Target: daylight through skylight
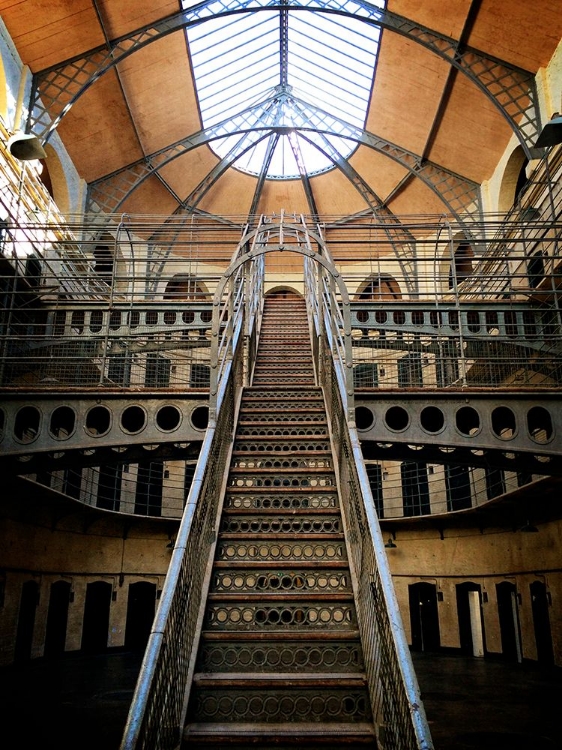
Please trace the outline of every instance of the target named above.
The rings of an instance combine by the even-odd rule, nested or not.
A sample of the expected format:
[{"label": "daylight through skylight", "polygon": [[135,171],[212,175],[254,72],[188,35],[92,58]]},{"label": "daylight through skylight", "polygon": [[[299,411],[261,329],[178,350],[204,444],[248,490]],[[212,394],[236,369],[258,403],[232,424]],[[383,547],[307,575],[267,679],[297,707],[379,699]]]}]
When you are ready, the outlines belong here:
[{"label": "daylight through skylight", "polygon": [[[236,14],[215,18],[188,29],[187,33],[204,128],[224,123],[219,131],[226,136],[211,142],[211,148],[225,163],[254,174],[265,172],[269,178],[296,178],[303,172],[313,174],[332,168],[336,159],[348,157],[357,144],[345,136],[351,134],[351,128],[364,127],[379,41],[379,29],[352,18],[315,11],[266,10],[267,0],[253,0],[252,7],[263,6],[263,11]],[[241,0],[211,0],[207,7],[215,13],[241,7]],[[324,135],[313,130],[323,128],[333,131],[333,123],[325,112],[349,124],[350,129],[338,122],[337,135]],[[384,7],[384,0],[375,0],[372,5]],[[326,1],[324,7],[341,7]],[[184,9],[196,4],[185,1]]]}]

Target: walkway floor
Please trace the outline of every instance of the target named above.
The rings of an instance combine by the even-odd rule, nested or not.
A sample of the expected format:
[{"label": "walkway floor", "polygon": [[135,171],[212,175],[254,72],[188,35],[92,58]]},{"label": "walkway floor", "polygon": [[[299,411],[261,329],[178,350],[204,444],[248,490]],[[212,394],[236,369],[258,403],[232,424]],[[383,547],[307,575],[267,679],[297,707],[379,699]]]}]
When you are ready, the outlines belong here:
[{"label": "walkway floor", "polygon": [[[435,655],[414,653],[413,657],[436,750],[552,750],[562,747],[562,669],[543,670],[534,664],[517,665],[493,660],[472,659],[453,655]],[[139,654],[114,653],[102,656],[77,655],[59,659],[41,660],[0,669],[0,703],[3,717],[2,746],[6,750],[117,750],[140,663]]]}]

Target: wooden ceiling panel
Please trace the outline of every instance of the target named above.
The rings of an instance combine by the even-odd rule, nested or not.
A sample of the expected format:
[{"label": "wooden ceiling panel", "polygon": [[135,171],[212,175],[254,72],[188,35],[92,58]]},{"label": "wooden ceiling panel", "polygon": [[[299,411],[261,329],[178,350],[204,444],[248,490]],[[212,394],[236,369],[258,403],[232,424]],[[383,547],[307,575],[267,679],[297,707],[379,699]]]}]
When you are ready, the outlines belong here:
[{"label": "wooden ceiling panel", "polygon": [[160,19],[178,12],[180,8],[179,0],[133,0],[96,0],[109,39],[113,39],[124,36],[137,29],[142,28]]},{"label": "wooden ceiling panel", "polygon": [[165,215],[169,215],[173,213],[177,207],[177,203],[173,197],[156,176],[151,176],[127,199],[120,210],[133,216],[138,214]]},{"label": "wooden ceiling panel", "polygon": [[127,58],[118,66],[119,74],[145,153],[149,154],[200,130],[201,126],[184,33],[179,31],[147,46]]},{"label": "wooden ceiling panel", "polygon": [[490,176],[507,144],[512,132],[507,123],[495,107],[478,88],[463,76],[459,74],[455,81],[449,101],[429,157],[433,161],[446,166],[450,170],[479,183]]},{"label": "wooden ceiling panel", "polygon": [[393,12],[411,19],[426,27],[453,38],[458,38],[464,25],[472,0],[434,0],[424,2],[408,0],[389,0],[388,8]]},{"label": "wooden ceiling panel", "polygon": [[399,193],[395,199],[390,203],[389,208],[398,216],[418,215],[423,214],[439,215],[448,213],[445,205],[427,185],[417,178],[410,181],[403,191]]},{"label": "wooden ceiling panel", "polygon": [[538,68],[547,64],[558,44],[562,35],[562,3],[558,0],[535,0],[525,2],[510,0],[489,0],[482,4],[469,39],[469,45],[482,51],[487,51],[493,56],[534,73]]},{"label": "wooden ceiling panel", "polygon": [[265,185],[259,205],[259,212],[268,214],[273,213],[279,214],[282,208],[288,213],[308,214],[309,210],[305,194],[301,180],[296,180],[274,181],[268,180]]},{"label": "wooden ceiling panel", "polygon": [[392,142],[418,154],[422,154],[437,111],[450,65],[440,58],[414,42],[394,34],[385,32],[381,43],[372,97],[367,120],[366,129]]},{"label": "wooden ceiling panel", "polygon": [[114,70],[110,71],[92,86],[74,106],[62,120],[59,126],[59,133],[80,175],[88,182],[93,181],[141,158],[143,154],[135,134],[126,104],[121,94]]},{"label": "wooden ceiling panel", "polygon": [[179,196],[183,201],[212,170],[218,162],[218,158],[213,154],[209,148],[203,146],[174,160],[160,170],[162,176],[170,186]]},{"label": "wooden ceiling panel", "polygon": [[24,0],[19,2],[6,0],[0,4],[2,18],[23,61],[34,72],[48,68],[105,43],[92,0],[49,0],[41,3],[36,0]]},{"label": "wooden ceiling panel", "polygon": [[[329,214],[344,215],[353,214],[367,209],[368,205],[358,191],[339,169],[335,169],[324,175],[311,179],[311,185],[319,214]],[[309,213],[309,208],[303,207],[302,212]]]},{"label": "wooden ceiling panel", "polygon": [[350,163],[366,182],[371,185],[379,197],[384,201],[386,197],[396,186],[408,172],[404,167],[384,155],[365,146],[361,146],[349,159]]},{"label": "wooden ceiling panel", "polygon": [[233,169],[229,169],[215,184],[199,204],[199,208],[213,214],[231,216],[246,215],[249,211],[257,181],[256,178]]}]

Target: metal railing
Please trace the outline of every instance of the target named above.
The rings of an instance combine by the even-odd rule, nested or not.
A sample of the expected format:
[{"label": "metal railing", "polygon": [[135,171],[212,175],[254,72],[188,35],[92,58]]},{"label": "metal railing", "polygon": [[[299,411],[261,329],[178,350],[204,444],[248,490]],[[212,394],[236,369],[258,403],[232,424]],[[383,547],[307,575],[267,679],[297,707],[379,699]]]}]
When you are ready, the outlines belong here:
[{"label": "metal railing", "polygon": [[348,393],[349,375],[349,337],[342,322],[345,318],[345,305],[336,297],[332,284],[313,268],[313,261],[308,261],[306,270],[308,309],[312,312],[315,362],[323,390],[332,432],[333,449],[338,471],[342,513],[345,520],[347,550],[356,583],[355,600],[377,738],[381,747],[390,750],[427,750],[433,746],[395,595],[383,541],[352,415],[352,401]]},{"label": "metal railing", "polygon": [[[252,363],[244,363],[244,356],[256,349],[247,343],[256,335],[252,319],[245,328],[244,266],[231,275],[214,300],[215,307],[211,366],[213,375],[211,385],[211,421],[205,437],[175,545],[160,604],[149,639],[121,745],[121,750],[171,748],[178,744],[185,714],[199,638],[208,582],[208,567],[212,557],[228,467],[240,388],[245,373]],[[250,287],[255,294],[261,293],[260,274],[251,271]]]}]

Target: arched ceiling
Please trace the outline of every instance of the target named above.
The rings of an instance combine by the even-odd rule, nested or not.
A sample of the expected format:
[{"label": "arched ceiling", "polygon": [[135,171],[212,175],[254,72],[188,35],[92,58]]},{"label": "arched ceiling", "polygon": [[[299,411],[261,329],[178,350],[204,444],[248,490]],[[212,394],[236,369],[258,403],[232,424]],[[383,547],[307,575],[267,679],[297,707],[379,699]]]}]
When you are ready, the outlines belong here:
[{"label": "arched ceiling", "polygon": [[[80,175],[89,183],[91,200],[106,211],[150,214],[197,210],[225,216],[286,211],[351,216],[374,210],[389,214],[460,213],[478,211],[478,185],[490,176],[514,131],[528,153],[538,130],[533,83],[535,73],[549,61],[562,35],[562,14],[555,0],[387,0],[372,4],[355,0],[214,0],[200,3],[154,0],[2,0],[2,17],[22,59],[33,72],[36,95],[30,125],[47,140],[56,127]],[[342,96],[365,79],[361,46],[379,50],[373,79],[362,84],[367,93],[366,116],[358,125],[356,111],[342,112]],[[253,37],[268,29],[262,64],[272,76],[262,87],[250,71],[250,58],[260,50],[239,28],[237,13],[256,22]],[[285,158],[298,177],[287,180],[267,177]],[[336,30],[332,46],[314,26],[315,13]],[[360,37],[350,40],[343,31],[352,25],[351,15],[362,19]],[[218,99],[220,116],[209,117],[205,109],[210,91]],[[202,76],[201,60],[215,72],[210,88]],[[308,148],[322,154],[324,173],[308,157]],[[221,24],[227,23],[226,42],[218,43]],[[290,25],[299,27],[300,42],[291,37]],[[309,54],[304,35],[308,27],[311,40]],[[259,157],[243,162],[251,152]]]}]

